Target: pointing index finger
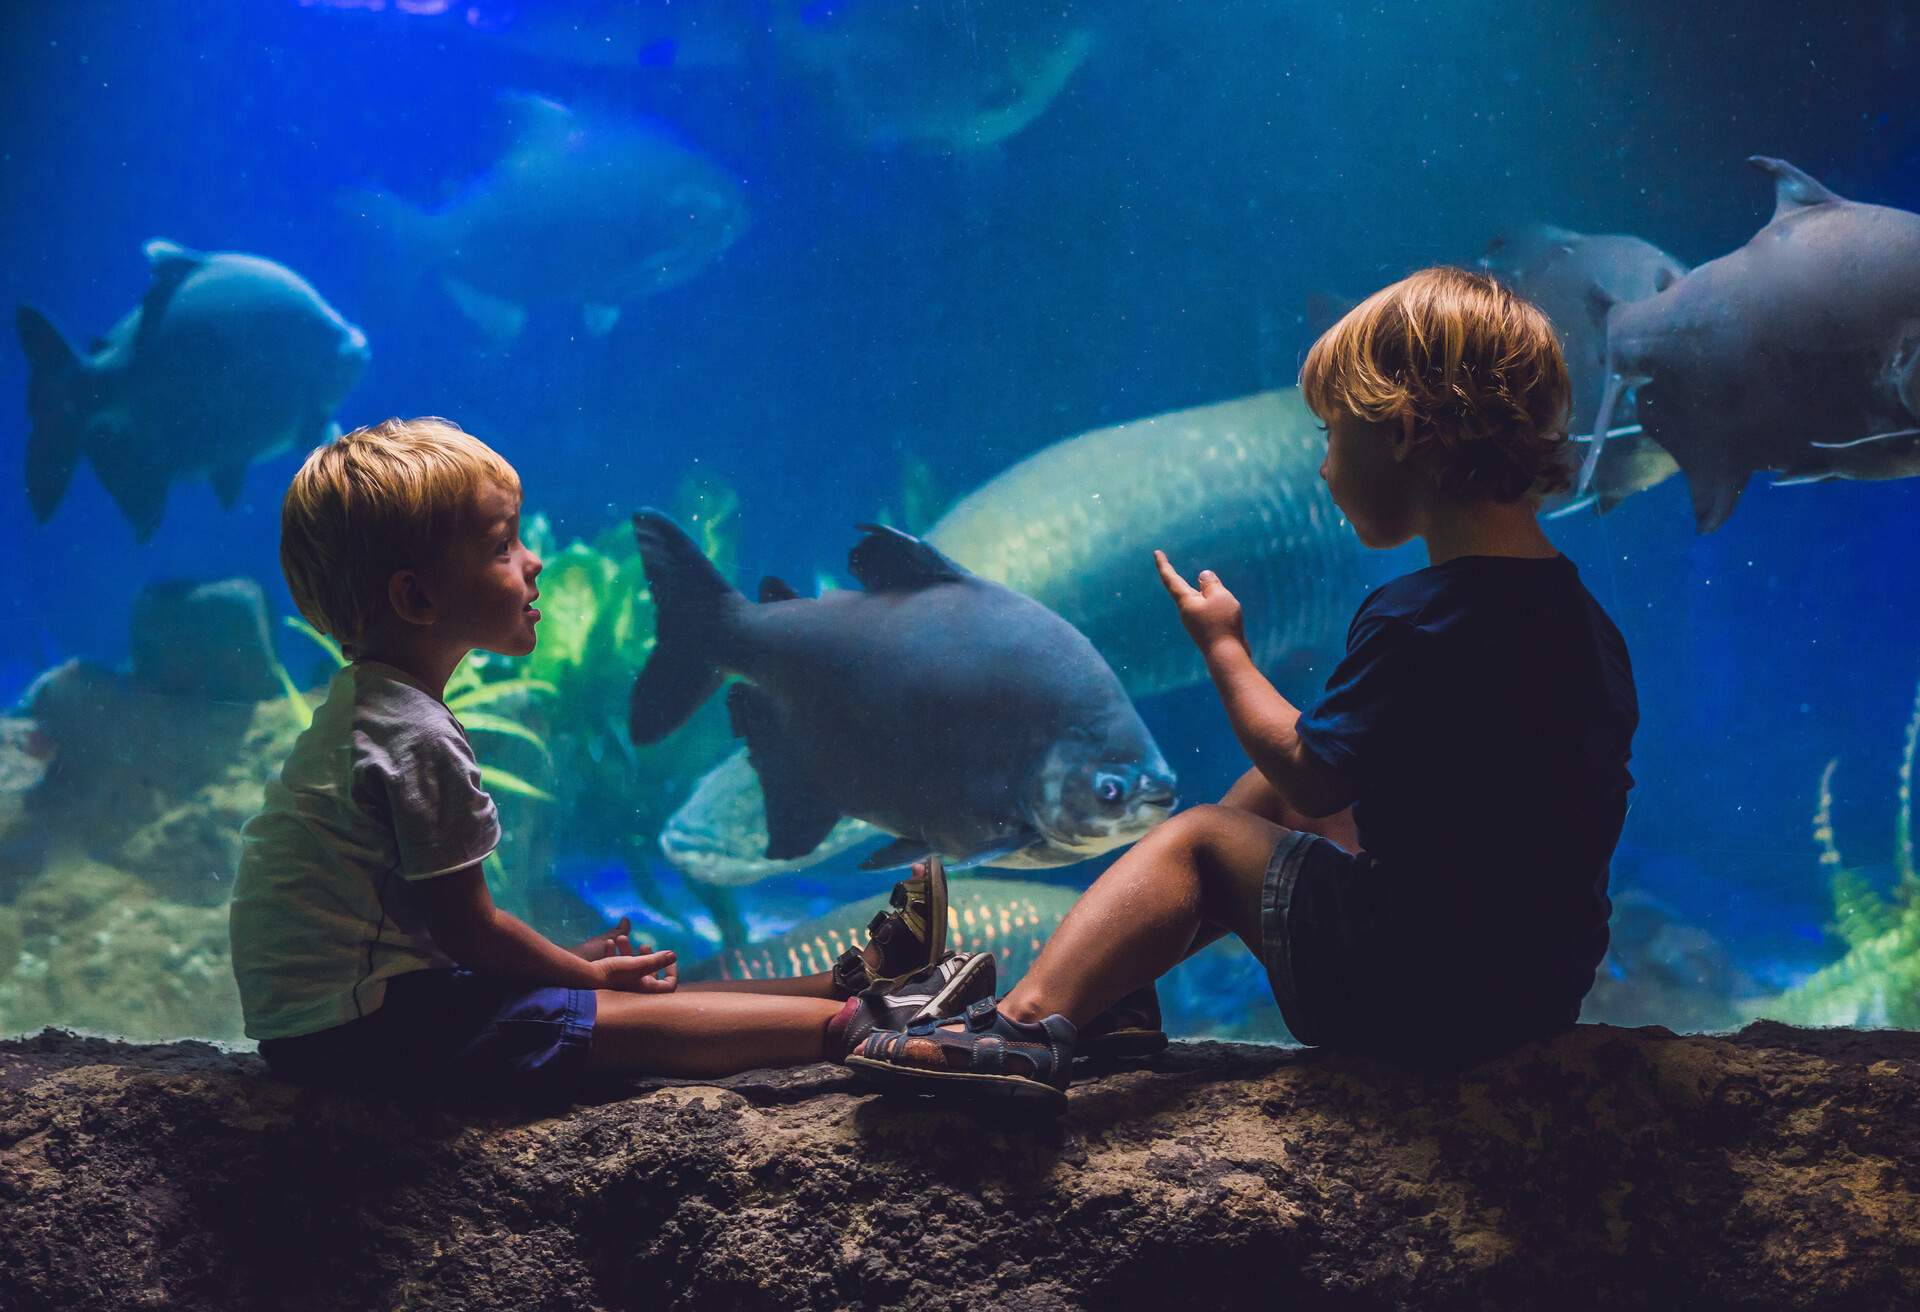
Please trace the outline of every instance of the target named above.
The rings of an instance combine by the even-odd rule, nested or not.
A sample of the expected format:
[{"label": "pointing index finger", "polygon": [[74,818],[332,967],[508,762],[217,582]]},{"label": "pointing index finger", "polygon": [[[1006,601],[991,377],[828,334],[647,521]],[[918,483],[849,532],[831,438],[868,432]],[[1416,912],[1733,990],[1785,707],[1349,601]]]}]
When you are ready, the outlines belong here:
[{"label": "pointing index finger", "polygon": [[1154,553],[1157,569],[1164,587],[1172,595],[1177,598],[1192,593],[1192,589],[1172,565],[1163,550],[1156,549]]}]

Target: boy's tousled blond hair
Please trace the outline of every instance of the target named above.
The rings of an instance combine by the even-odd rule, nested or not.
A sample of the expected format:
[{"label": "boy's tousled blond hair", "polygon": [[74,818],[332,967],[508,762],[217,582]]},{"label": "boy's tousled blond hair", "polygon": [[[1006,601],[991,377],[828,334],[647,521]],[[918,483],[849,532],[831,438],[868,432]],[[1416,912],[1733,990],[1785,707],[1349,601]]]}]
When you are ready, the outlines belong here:
[{"label": "boy's tousled blond hair", "polygon": [[412,419],[394,418],[356,430],[312,451],[294,478],[283,502],[280,559],[294,603],[315,629],[336,639],[349,656],[356,655],[386,600],[391,573],[401,568],[433,568],[450,537],[461,528],[463,512],[483,483],[493,482],[518,499],[522,491],[517,473],[501,456],[449,420],[431,416]]},{"label": "boy's tousled blond hair", "polygon": [[1463,269],[1442,266],[1424,269],[1369,296],[1320,337],[1306,355],[1299,381],[1307,405],[1323,419],[1344,412],[1374,423],[1399,423],[1411,415],[1414,456],[1434,476],[1443,493],[1456,499],[1510,501],[1564,490],[1570,483],[1565,425],[1571,391],[1563,355],[1550,322],[1536,307],[1489,276]]}]

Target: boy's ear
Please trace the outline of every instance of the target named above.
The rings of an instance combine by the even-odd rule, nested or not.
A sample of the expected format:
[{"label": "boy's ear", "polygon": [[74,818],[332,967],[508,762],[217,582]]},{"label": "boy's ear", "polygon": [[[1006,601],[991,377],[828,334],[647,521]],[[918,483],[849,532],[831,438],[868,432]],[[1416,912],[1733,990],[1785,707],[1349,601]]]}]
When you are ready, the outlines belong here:
[{"label": "boy's ear", "polygon": [[388,581],[388,598],[395,613],[405,623],[417,626],[431,625],[436,617],[436,609],[418,572],[410,568],[393,572]]},{"label": "boy's ear", "polygon": [[1395,462],[1404,462],[1410,455],[1414,446],[1415,421],[1411,410],[1405,410],[1400,414],[1398,423],[1391,427],[1389,437]]}]

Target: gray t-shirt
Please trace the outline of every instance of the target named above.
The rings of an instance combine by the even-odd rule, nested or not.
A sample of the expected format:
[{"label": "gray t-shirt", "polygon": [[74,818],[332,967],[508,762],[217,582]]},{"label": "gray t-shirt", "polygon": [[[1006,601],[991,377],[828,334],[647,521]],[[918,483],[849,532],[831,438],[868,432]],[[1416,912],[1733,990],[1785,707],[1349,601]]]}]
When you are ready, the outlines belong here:
[{"label": "gray t-shirt", "polygon": [[248,1036],[258,1039],[289,1037],[325,1030],[371,1013],[383,1003],[387,980],[405,972],[454,964],[432,939],[412,883],[469,867],[495,850],[501,833],[493,801],[481,787],[479,767],[464,731],[449,709],[410,675],[385,663],[362,660],[338,671],[310,727],[298,738],[278,779],[267,784],[264,809],[247,823],[230,912],[232,952]]}]

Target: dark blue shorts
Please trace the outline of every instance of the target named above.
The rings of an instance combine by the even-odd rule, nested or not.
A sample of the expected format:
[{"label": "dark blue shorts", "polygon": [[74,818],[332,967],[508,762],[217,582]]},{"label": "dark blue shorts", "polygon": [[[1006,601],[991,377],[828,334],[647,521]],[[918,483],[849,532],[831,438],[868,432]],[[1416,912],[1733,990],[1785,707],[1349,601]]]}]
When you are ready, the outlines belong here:
[{"label": "dark blue shorts", "polygon": [[1548,986],[1535,987],[1492,964],[1512,953],[1516,945],[1470,943],[1460,929],[1443,930],[1444,914],[1408,911],[1403,893],[1390,887],[1376,865],[1315,834],[1288,830],[1277,843],[1266,872],[1262,898],[1262,960],[1287,1029],[1303,1044],[1350,1048],[1415,1059],[1473,1060],[1570,1027],[1578,1017],[1580,997],[1561,998]]},{"label": "dark blue shorts", "polygon": [[585,1072],[597,1010],[597,996],[592,990],[555,987],[533,987],[456,968],[410,972],[388,980],[384,1002],[375,1012],[344,1025],[307,1035],[260,1041],[260,1053],[277,1075],[305,1082],[383,1085],[445,1082],[543,1087],[573,1083]]}]

